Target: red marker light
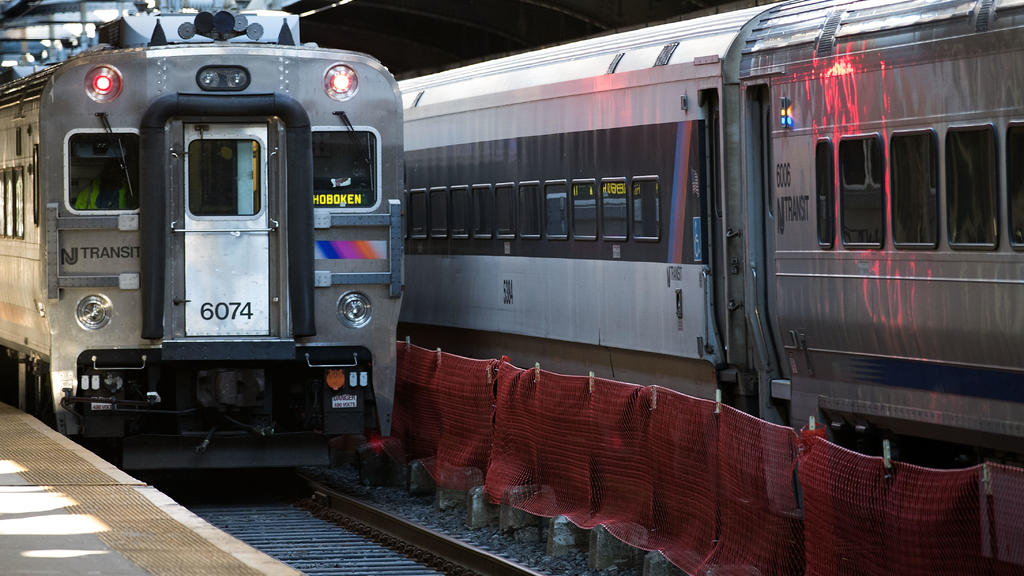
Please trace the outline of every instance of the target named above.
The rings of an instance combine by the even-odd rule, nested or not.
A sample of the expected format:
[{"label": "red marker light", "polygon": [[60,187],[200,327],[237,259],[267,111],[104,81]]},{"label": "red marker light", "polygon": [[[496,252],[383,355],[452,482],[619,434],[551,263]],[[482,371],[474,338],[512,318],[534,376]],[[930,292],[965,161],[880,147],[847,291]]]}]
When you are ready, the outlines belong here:
[{"label": "red marker light", "polygon": [[352,82],[350,78],[346,75],[342,74],[337,74],[332,77],[332,89],[337,92],[341,93],[343,92],[347,92],[350,87]]},{"label": "red marker light", "polygon": [[341,101],[349,99],[355,94],[358,87],[358,78],[356,73],[353,69],[346,65],[338,64],[328,69],[325,74],[324,79],[324,88],[327,95],[333,99]]},{"label": "red marker light", "polygon": [[104,94],[108,92],[112,88],[113,83],[109,76],[101,75],[95,78],[93,82],[93,86],[96,91]]},{"label": "red marker light", "polygon": [[117,98],[121,91],[123,82],[120,72],[115,68],[111,66],[101,65],[93,68],[86,74],[85,83],[86,94],[93,100],[97,102],[108,102]]}]

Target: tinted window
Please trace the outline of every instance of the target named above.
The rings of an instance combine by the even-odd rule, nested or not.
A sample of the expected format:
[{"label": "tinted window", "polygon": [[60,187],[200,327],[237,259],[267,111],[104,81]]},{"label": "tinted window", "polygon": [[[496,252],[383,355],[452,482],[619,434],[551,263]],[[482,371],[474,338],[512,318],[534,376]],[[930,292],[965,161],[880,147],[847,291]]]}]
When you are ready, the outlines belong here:
[{"label": "tinted window", "polygon": [[7,185],[6,186],[6,196],[5,235],[8,237],[14,237],[16,225],[15,218],[16,198],[14,178],[14,171],[10,170],[6,172]]},{"label": "tinted window", "polygon": [[15,227],[14,234],[19,238],[24,238],[25,226],[25,202],[23,180],[23,171],[20,167],[13,172],[14,184]]},{"label": "tinted window", "polygon": [[514,235],[515,231],[514,219],[515,215],[514,196],[514,188],[513,184],[501,184],[495,186],[496,218],[497,231],[498,235],[507,237]]},{"label": "tinted window", "polygon": [[447,216],[448,214],[448,206],[447,199],[448,193],[447,188],[441,187],[430,189],[428,202],[430,211],[430,237],[446,237],[448,228]]},{"label": "tinted window", "polygon": [[1007,178],[1010,233],[1010,240],[1015,245],[1024,245],[1024,126],[1014,126],[1009,129],[1007,137]]},{"label": "tinted window", "polygon": [[425,238],[427,234],[427,202],[425,189],[416,189],[409,192],[408,230],[411,237],[418,238]]},{"label": "tinted window", "polygon": [[947,211],[947,224],[950,245],[965,244],[995,246],[997,239],[995,152],[994,132],[989,126],[976,129],[948,131],[946,141]]},{"label": "tinted window", "polygon": [[519,185],[518,200],[519,228],[521,237],[528,238],[536,238],[540,236],[541,230],[542,204],[540,197],[540,189],[538,183],[523,183]]},{"label": "tinted window", "polygon": [[816,184],[816,195],[817,225],[818,241],[821,246],[832,248],[835,230],[834,193],[833,151],[831,142],[825,140],[817,143],[815,156],[816,170],[815,174]]},{"label": "tinted window", "polygon": [[260,210],[261,190],[260,178],[261,172],[260,143],[250,139],[206,139],[193,141],[189,144],[188,169],[188,183],[189,211],[196,216],[245,216],[257,214]]},{"label": "tinted window", "polygon": [[455,186],[450,189],[451,199],[451,232],[453,237],[468,237],[470,222],[470,196],[468,186]]},{"label": "tinted window", "polygon": [[79,133],[71,136],[68,142],[69,177],[68,184],[68,203],[77,210],[130,210],[138,208],[138,135],[125,133]]},{"label": "tinted window", "polygon": [[636,239],[658,239],[660,227],[660,209],[659,186],[657,178],[633,178],[631,187],[633,216],[633,234]]},{"label": "tinted window", "polygon": [[8,194],[7,173],[4,171],[0,171],[0,235],[6,235],[8,204],[7,198]]},{"label": "tinted window", "polygon": [[894,243],[898,246],[909,246],[936,247],[938,238],[937,217],[937,155],[934,134],[927,133],[892,136],[890,146],[892,222]]},{"label": "tinted window", "polygon": [[839,145],[840,196],[840,208],[842,223],[842,236],[844,244],[871,247],[881,247],[884,235],[883,202],[883,188],[884,168],[881,147],[877,136],[863,138],[845,139]]},{"label": "tinted window", "polygon": [[572,187],[573,217],[573,237],[586,239],[597,238],[597,200],[596,185],[594,181],[574,181]]},{"label": "tinted window", "polygon": [[473,236],[489,237],[492,233],[493,229],[493,222],[494,206],[492,190],[489,185],[473,186],[472,191],[473,217]]},{"label": "tinted window", "polygon": [[376,204],[377,197],[375,172],[376,168],[376,138],[371,132],[347,131],[317,131],[312,133],[314,202],[314,207],[346,207],[350,208],[371,207]]},{"label": "tinted window", "polygon": [[601,181],[601,207],[602,233],[605,238],[618,239],[625,239],[627,235],[627,203],[626,184],[624,179],[610,179]]},{"label": "tinted window", "polygon": [[546,182],[544,187],[545,201],[545,235],[550,238],[566,238],[568,229],[567,216],[567,199],[566,190],[567,186],[564,181]]}]

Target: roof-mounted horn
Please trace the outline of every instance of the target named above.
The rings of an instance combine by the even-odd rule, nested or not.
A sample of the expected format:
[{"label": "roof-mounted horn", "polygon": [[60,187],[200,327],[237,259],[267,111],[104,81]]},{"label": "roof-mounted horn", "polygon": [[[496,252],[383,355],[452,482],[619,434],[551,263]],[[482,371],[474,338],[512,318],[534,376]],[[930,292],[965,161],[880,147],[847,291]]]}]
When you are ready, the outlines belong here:
[{"label": "roof-mounted horn", "polygon": [[250,39],[255,41],[260,39],[264,32],[263,28],[259,23],[249,24],[245,16],[240,14],[235,14],[226,10],[221,10],[215,13],[207,11],[202,11],[197,14],[193,22],[184,22],[178,28],[178,34],[183,39],[188,39],[197,34],[210,39],[224,41],[244,34]]}]

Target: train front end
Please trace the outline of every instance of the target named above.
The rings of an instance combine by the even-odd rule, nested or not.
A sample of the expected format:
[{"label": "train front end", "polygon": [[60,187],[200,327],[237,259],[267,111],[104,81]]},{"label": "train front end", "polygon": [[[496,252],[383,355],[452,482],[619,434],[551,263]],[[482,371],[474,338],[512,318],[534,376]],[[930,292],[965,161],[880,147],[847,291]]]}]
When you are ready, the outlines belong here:
[{"label": "train front end", "polygon": [[390,430],[395,371],[395,329],[402,293],[402,244],[399,193],[403,189],[401,107],[394,79],[379,63],[366,55],[299,45],[296,17],[222,13],[126,17],[100,32],[110,48],[88,52],[64,64],[44,91],[40,113],[40,165],[46,236],[48,313],[52,332],[51,382],[59,430],[119,446],[125,468],[288,466],[326,462],[329,436]]}]

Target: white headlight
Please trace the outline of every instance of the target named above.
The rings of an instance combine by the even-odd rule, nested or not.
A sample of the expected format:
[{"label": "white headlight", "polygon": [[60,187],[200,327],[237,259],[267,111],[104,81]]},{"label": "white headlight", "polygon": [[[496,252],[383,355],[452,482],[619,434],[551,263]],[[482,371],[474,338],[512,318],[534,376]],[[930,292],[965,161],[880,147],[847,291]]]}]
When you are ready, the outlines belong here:
[{"label": "white headlight", "polygon": [[78,303],[76,309],[76,315],[78,323],[82,328],[90,330],[97,330],[102,328],[109,324],[111,317],[112,305],[109,299],[101,295],[90,295],[81,299]]},{"label": "white headlight", "polygon": [[354,328],[358,328],[367,324],[371,318],[371,304],[369,298],[360,292],[349,292],[342,295],[338,302],[338,311],[339,319],[345,324]]}]

